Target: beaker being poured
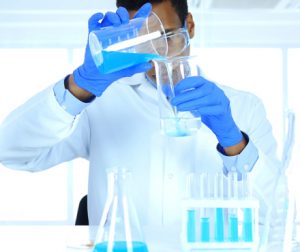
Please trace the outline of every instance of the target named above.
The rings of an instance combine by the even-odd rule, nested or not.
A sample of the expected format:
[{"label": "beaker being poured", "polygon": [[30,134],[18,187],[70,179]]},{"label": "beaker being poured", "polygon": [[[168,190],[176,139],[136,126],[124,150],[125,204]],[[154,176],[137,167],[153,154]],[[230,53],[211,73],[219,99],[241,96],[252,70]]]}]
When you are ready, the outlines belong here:
[{"label": "beaker being poured", "polygon": [[123,168],[119,168],[110,169],[107,173],[108,185],[108,194],[105,206],[103,212],[93,251],[94,252],[148,252],[147,246],[144,240],[137,214],[133,203],[130,198],[130,194],[128,184],[128,180],[130,177],[130,172]]},{"label": "beaker being poured", "polygon": [[89,37],[89,45],[92,57],[101,74],[106,74],[121,70],[132,66],[152,60],[152,59],[166,56],[168,52],[168,45],[164,28],[158,16],[152,11],[148,17],[140,17],[132,19],[128,23],[117,26],[111,26],[103,27],[98,30],[90,32]]}]

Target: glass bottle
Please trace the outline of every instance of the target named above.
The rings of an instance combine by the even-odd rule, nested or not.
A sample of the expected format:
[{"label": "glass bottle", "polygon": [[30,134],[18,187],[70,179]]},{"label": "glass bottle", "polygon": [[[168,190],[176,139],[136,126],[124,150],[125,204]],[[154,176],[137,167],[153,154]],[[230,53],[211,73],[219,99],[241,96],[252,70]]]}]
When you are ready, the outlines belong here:
[{"label": "glass bottle", "polygon": [[107,171],[108,187],[108,194],[97,235],[93,252],[148,252],[147,246],[144,240],[137,214],[134,205],[130,198],[130,194],[128,184],[128,180],[130,176],[130,172],[123,168],[115,168]]}]

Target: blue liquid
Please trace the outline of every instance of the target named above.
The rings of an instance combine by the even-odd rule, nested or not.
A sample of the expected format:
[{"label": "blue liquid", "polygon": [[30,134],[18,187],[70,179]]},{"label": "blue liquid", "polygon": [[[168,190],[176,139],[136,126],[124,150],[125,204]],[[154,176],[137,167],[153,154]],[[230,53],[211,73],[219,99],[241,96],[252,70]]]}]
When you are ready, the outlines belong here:
[{"label": "blue liquid", "polygon": [[175,129],[173,130],[168,130],[164,133],[166,133],[166,135],[173,137],[182,137],[189,136],[192,134],[187,130],[183,129],[183,128],[180,124],[180,120],[182,119],[175,117],[169,120],[174,120],[175,124]]},{"label": "blue liquid", "polygon": [[188,210],[187,221],[187,241],[190,242],[195,242],[196,240],[196,230],[195,223],[196,221],[195,210]]},{"label": "blue liquid", "polygon": [[[153,54],[131,53],[125,52],[105,51],[101,51],[103,52],[100,54],[95,56],[96,60],[96,62],[102,62],[101,64],[97,66],[100,73],[105,74],[111,73],[114,72],[131,67],[138,64],[147,62],[156,58],[161,58],[161,56]],[[102,53],[103,63],[100,58]]]},{"label": "blue liquid", "polygon": [[[132,250],[130,250],[127,246],[127,245],[126,241],[116,241],[118,242],[114,242],[113,247],[111,252],[126,252],[130,251],[135,252],[148,252],[148,250],[147,245],[143,242],[133,242],[128,244],[132,245]],[[101,242],[103,243],[96,244],[96,245],[93,250],[93,252],[108,252],[108,243],[106,242]]]},{"label": "blue liquid", "polygon": [[236,215],[231,215],[229,218],[229,241],[233,242],[237,242],[239,240],[238,235],[238,219]]},{"label": "blue liquid", "polygon": [[251,242],[253,241],[253,237],[252,232],[253,234],[252,225],[252,209],[248,208],[245,208],[244,211],[244,215],[243,232],[243,240],[246,242]]},{"label": "blue liquid", "polygon": [[202,217],[200,221],[201,229],[201,242],[209,242],[210,238],[210,222],[209,218],[205,217],[203,219]]},{"label": "blue liquid", "polygon": [[216,209],[215,218],[215,240],[218,242],[223,242],[224,240],[224,217],[223,210],[222,208],[218,208]]},{"label": "blue liquid", "polygon": [[175,131],[170,131],[166,132],[166,136],[167,135],[171,137],[179,137],[190,136],[191,134],[185,131],[179,130]]}]

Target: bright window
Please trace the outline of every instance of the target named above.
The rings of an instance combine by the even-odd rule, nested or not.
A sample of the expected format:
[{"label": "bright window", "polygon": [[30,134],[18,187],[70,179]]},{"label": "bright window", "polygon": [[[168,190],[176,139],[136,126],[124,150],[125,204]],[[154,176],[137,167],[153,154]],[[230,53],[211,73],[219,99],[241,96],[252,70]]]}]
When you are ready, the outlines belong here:
[{"label": "bright window", "polygon": [[[87,175],[88,167],[87,163],[82,160],[76,160],[73,162],[61,164],[54,168],[43,172],[33,173],[16,171],[8,169],[0,165],[0,197],[2,203],[0,209],[0,223],[7,223],[30,222],[44,223],[50,221],[54,223],[74,223],[74,217],[76,213],[79,200],[87,193]],[[57,81],[65,77],[74,68],[75,64],[79,65],[79,60],[73,60],[73,51],[65,49],[0,49],[1,81],[0,106],[1,106],[0,120],[2,121],[8,113],[31,97],[34,94],[53,84]],[[83,50],[78,49],[74,55],[81,55]]]}]

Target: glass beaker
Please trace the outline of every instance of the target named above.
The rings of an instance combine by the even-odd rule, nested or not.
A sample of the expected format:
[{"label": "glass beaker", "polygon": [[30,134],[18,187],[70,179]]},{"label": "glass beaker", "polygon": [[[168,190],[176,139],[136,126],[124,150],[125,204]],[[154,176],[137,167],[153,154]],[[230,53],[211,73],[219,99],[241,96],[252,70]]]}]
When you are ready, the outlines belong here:
[{"label": "glass beaker", "polygon": [[130,178],[130,172],[123,168],[118,167],[107,171],[108,187],[108,194],[106,203],[103,212],[93,251],[94,252],[148,252],[147,246],[144,240],[137,214],[133,203],[130,198],[130,194],[128,184],[128,178]]},{"label": "glass beaker", "polygon": [[163,58],[155,59],[153,60],[155,68],[156,79],[160,114],[161,130],[163,134],[170,136],[189,136],[194,134],[199,128],[201,124],[201,117],[196,117],[190,112],[179,112],[176,107],[172,106],[170,102],[175,96],[174,88],[177,83],[186,78],[192,76],[200,76],[200,69],[198,65],[196,56],[180,56],[182,57]]},{"label": "glass beaker", "polygon": [[158,16],[152,11],[148,17],[141,17],[132,19],[126,24],[122,24],[118,26],[109,26],[90,32],[89,37],[89,43],[91,54],[97,67],[101,73],[106,74],[124,69],[137,64],[149,61],[155,58],[167,56],[168,50],[168,45],[164,28]]}]

